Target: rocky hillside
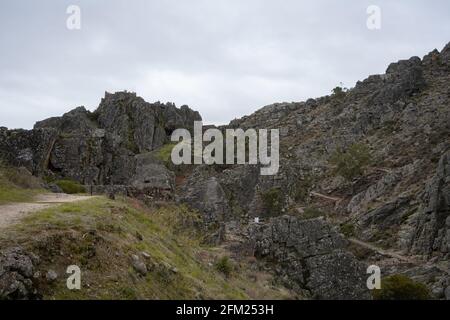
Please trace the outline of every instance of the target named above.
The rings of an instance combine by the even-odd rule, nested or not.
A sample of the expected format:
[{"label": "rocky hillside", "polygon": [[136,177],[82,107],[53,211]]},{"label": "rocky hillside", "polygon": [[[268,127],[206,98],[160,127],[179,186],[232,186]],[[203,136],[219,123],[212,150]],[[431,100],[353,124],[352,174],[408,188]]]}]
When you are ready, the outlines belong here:
[{"label": "rocky hillside", "polygon": [[[31,131],[0,129],[0,156],[10,164],[24,167],[49,181],[58,178],[68,178],[90,187],[93,193],[112,192],[140,198],[151,204],[158,200],[175,201],[198,211],[201,215],[208,242],[226,250],[234,260],[256,256],[255,268],[272,273],[280,284],[304,298],[331,299],[367,299],[372,296],[366,286],[366,267],[374,264],[380,266],[383,276],[401,273],[427,285],[434,298],[450,297],[450,43],[441,52],[434,50],[421,59],[417,57],[391,64],[383,75],[373,75],[349,89],[335,88],[332,95],[296,103],[278,103],[264,107],[253,114],[236,120],[221,128],[249,128],[280,129],[280,170],[276,176],[261,176],[259,167],[251,165],[176,167],[165,161],[164,152],[170,151],[169,138],[174,128],[192,128],[193,121],[201,119],[199,114],[184,106],[179,109],[172,104],[148,103],[134,94],[125,92],[106,94],[98,109],[92,113],[80,107],[60,117],[39,121]],[[253,223],[254,216],[262,219],[260,223]]]},{"label": "rocky hillside", "polygon": [[[356,286],[362,282],[346,275],[359,274],[352,271],[354,261],[334,253],[342,248],[353,252],[364,265],[378,264],[384,274],[403,273],[428,284],[437,297],[443,297],[445,289],[450,285],[450,101],[450,44],[440,52],[434,50],[422,59],[417,57],[391,64],[384,75],[372,75],[349,90],[335,89],[332,95],[297,103],[279,103],[267,106],[249,116],[232,121],[228,127],[237,128],[280,128],[281,144],[280,172],[274,176],[260,176],[258,168],[241,166],[215,168],[197,167],[182,190],[179,200],[188,202],[210,218],[225,222],[225,228],[234,221],[249,221],[251,217],[269,217],[261,233],[255,234],[240,230],[244,237],[256,242],[256,251],[262,259],[276,264],[275,272],[291,286],[306,289],[317,297],[340,296],[328,288],[318,288],[314,285],[316,277],[344,287],[340,281]],[[319,219],[311,221],[313,217],[322,217],[328,224],[337,226],[350,240],[351,245],[341,243],[333,231],[320,227],[324,222]],[[293,224],[292,219],[308,220],[313,226],[303,227],[301,222]],[[330,246],[321,247],[318,243],[325,238]],[[313,274],[321,271],[321,267],[325,269],[320,277]],[[341,266],[339,271],[330,266]],[[344,297],[351,297],[342,290]]]},{"label": "rocky hillside", "polygon": [[37,122],[33,130],[15,130],[9,131],[5,128],[0,128],[0,156],[13,165],[27,167],[33,174],[54,178],[64,177],[75,180],[85,185],[95,186],[95,192],[103,192],[107,185],[123,191],[125,186],[135,186],[139,192],[148,186],[171,190],[173,186],[171,173],[163,166],[156,164],[151,152],[161,147],[170,140],[170,133],[177,128],[190,128],[195,120],[201,120],[200,115],[186,106],[177,109],[173,104],[148,103],[133,93],[119,92],[114,94],[106,93],[96,112],[89,112],[83,107],[77,108],[59,117]]}]

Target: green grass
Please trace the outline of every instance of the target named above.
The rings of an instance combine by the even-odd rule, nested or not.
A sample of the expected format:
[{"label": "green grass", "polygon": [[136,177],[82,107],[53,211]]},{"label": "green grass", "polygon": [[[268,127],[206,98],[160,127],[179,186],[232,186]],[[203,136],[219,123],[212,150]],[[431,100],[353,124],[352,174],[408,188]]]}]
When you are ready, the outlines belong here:
[{"label": "green grass", "polygon": [[[54,285],[42,281],[40,289],[46,299],[195,299],[199,297],[218,299],[241,299],[248,298],[244,289],[227,285],[228,280],[222,273],[200,258],[210,250],[202,245],[202,236],[194,226],[198,223],[197,213],[189,211],[186,207],[167,204],[160,209],[151,211],[135,200],[120,199],[113,201],[100,197],[75,203],[70,203],[50,208],[30,215],[23,219],[21,223],[11,228],[0,236],[0,247],[10,244],[11,241],[28,249],[41,257],[40,268],[43,274],[51,268],[62,275]],[[80,266],[83,275],[82,282],[83,289],[79,291],[71,291],[66,288],[64,275],[66,266],[73,264]],[[130,258],[133,253],[140,256],[151,271],[144,277],[136,273],[132,268]],[[143,257],[142,252],[147,253],[150,257]],[[244,278],[235,281],[246,283]],[[85,289],[88,283],[90,290]]]},{"label": "green grass", "polygon": [[38,179],[34,177],[26,171],[20,169],[0,166],[0,205],[17,202],[28,202],[32,201],[35,196],[39,194],[45,192],[40,186]]},{"label": "green grass", "polygon": [[278,215],[280,214],[282,209],[283,209],[283,195],[280,189],[275,187],[268,190],[261,194],[262,201],[265,209],[268,215]]},{"label": "green grass", "polygon": [[31,202],[35,196],[43,192],[42,190],[29,190],[18,188],[12,185],[4,184],[0,180],[0,205],[17,202]]},{"label": "green grass", "polygon": [[326,213],[317,208],[313,207],[309,207],[305,208],[304,212],[299,215],[300,218],[304,220],[312,219],[320,217],[326,216]]},{"label": "green grass", "polygon": [[156,157],[166,165],[171,163],[171,156],[172,150],[175,146],[178,143],[170,143],[166,144],[159,149],[158,149],[156,153]]},{"label": "green grass", "polygon": [[74,194],[85,193],[86,191],[84,186],[75,181],[69,180],[65,179],[67,180],[58,180],[54,182],[54,183],[62,189],[65,193],[70,194]]}]

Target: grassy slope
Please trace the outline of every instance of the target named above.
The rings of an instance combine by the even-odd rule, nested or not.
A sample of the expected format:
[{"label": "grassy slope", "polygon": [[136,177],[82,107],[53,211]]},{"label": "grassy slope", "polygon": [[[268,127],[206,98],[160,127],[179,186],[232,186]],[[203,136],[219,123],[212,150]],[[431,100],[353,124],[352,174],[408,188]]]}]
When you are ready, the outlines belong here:
[{"label": "grassy slope", "polygon": [[43,191],[40,187],[38,182],[36,178],[19,170],[15,168],[7,168],[0,165],[0,205],[1,205],[13,202],[27,202],[32,201],[35,196]]},{"label": "grassy slope", "polygon": [[[247,273],[236,269],[229,279],[215,269],[210,259],[215,259],[213,248],[207,248],[200,245],[200,235],[196,233],[194,227],[197,216],[183,207],[168,204],[159,209],[150,210],[135,200],[123,199],[112,201],[101,197],[91,200],[54,207],[28,216],[22,223],[0,234],[0,248],[14,244],[20,245],[39,255],[42,261],[38,267],[41,272],[40,287],[46,299],[201,299],[286,298],[287,294],[265,283],[249,279]],[[68,265],[80,265],[82,272],[82,291],[69,291],[65,285],[65,271]],[[135,253],[152,268],[146,277],[137,274],[132,268],[130,256]],[[54,284],[48,284],[44,279],[44,275],[50,269],[57,271],[60,276]],[[142,252],[149,254],[150,258],[144,258]],[[235,268],[247,268],[236,264]]]}]

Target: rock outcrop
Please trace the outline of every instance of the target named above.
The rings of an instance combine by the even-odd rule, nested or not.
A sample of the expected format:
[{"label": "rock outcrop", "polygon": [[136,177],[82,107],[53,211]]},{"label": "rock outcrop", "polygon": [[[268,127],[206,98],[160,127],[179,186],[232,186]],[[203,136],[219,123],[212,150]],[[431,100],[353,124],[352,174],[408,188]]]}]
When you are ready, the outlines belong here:
[{"label": "rock outcrop", "polygon": [[36,289],[33,282],[33,277],[35,269],[34,264],[39,260],[36,256],[28,254],[21,248],[15,247],[0,252],[0,300],[15,300],[34,299],[38,298]]},{"label": "rock outcrop", "polygon": [[[393,263],[399,266],[383,268],[385,275],[400,271],[425,282],[436,292],[444,292],[447,287],[440,282],[450,274],[449,249],[448,153],[450,149],[450,43],[441,52],[434,50],[422,59],[416,57],[391,64],[385,74],[370,76],[348,91],[302,102],[272,104],[240,119],[236,119],[221,128],[264,129],[278,128],[280,132],[280,171],[274,176],[260,176],[255,166],[222,166],[203,174],[200,180],[196,171],[187,181],[187,189],[181,188],[180,193],[196,194],[196,190],[202,190],[202,197],[186,198],[209,218],[230,221],[248,221],[250,217],[271,218],[288,214],[295,216],[320,209],[328,223],[344,226],[350,235],[379,247],[410,256],[413,261],[423,261],[423,267],[407,265],[399,261]],[[347,247],[338,245],[306,263],[294,249],[285,249],[284,243],[273,240],[273,219],[261,228],[269,234],[261,238],[261,233],[253,234],[258,240],[257,251],[260,257],[267,255],[275,263],[273,267],[281,276],[290,275],[288,282],[324,298],[323,292],[330,292],[330,297],[343,297],[328,287],[315,290],[314,279],[319,283],[338,281],[332,262],[340,261],[351,270],[354,257],[350,258]],[[361,174],[348,181],[338,175],[331,160],[337,150],[346,150],[354,144],[367,145],[370,161]],[[202,199],[206,199],[205,182],[213,177],[222,190],[220,200],[229,210],[227,215],[214,215],[215,211],[205,207]],[[276,195],[277,210],[269,210],[264,206],[266,194]],[[322,274],[305,277],[308,262],[312,269],[323,270]],[[370,257],[358,257],[371,263]],[[314,239],[314,235],[307,235],[305,239]],[[293,259],[281,258],[283,254]]]},{"label": "rock outcrop", "polygon": [[366,284],[366,269],[353,255],[346,251],[347,241],[328,224],[320,219],[303,220],[292,216],[283,216],[269,220],[267,224],[255,226],[251,232],[251,237],[255,242],[255,255],[276,264],[275,270],[286,286],[316,299],[370,299],[370,294]]},{"label": "rock outcrop", "polygon": [[[0,157],[12,164],[24,166],[36,174],[73,179],[83,184],[91,186],[132,186],[134,191],[143,191],[155,188],[172,189],[174,183],[172,174],[154,157],[148,157],[147,153],[154,151],[170,141],[170,134],[176,128],[192,129],[194,121],[202,119],[199,114],[185,106],[178,109],[172,104],[148,103],[134,93],[119,92],[114,94],[106,93],[97,110],[92,113],[83,107],[79,107],[59,117],[47,119],[36,123],[33,130],[8,130],[4,127],[0,131]],[[94,187],[94,190],[107,189]]]},{"label": "rock outcrop", "polygon": [[415,228],[411,235],[410,252],[414,254],[418,254],[428,257],[426,258],[438,257],[446,260],[450,260],[450,150],[441,157],[435,174],[427,185],[422,196],[423,201],[416,215],[412,218]]},{"label": "rock outcrop", "polygon": [[[73,179],[91,187],[94,192],[112,191],[139,197],[173,199],[187,204],[201,213],[206,224],[218,227],[217,240],[225,239],[223,225],[229,223],[246,224],[252,218],[258,217],[265,221],[251,232],[248,241],[254,241],[256,254],[264,261],[272,261],[274,270],[288,285],[313,297],[328,299],[369,298],[365,285],[363,265],[350,253],[345,240],[331,225],[340,225],[347,235],[427,264],[432,267],[413,266],[398,262],[399,267],[387,268],[387,273],[402,272],[423,277],[419,273],[433,269],[433,277],[425,277],[438,296],[444,297],[449,282],[435,279],[444,279],[450,271],[448,265],[450,249],[450,43],[440,52],[435,49],[422,59],[416,57],[391,64],[383,75],[371,75],[348,90],[336,90],[331,95],[302,102],[272,104],[220,128],[280,129],[280,170],[274,176],[261,176],[257,165],[225,165],[176,168],[169,166],[157,156],[159,149],[167,143],[173,130],[180,128],[191,129],[194,121],[202,119],[199,114],[185,106],[178,109],[172,104],[148,103],[133,93],[121,92],[105,95],[96,111],[92,112],[80,107],[62,116],[38,122],[33,130],[9,130],[0,127],[0,158],[11,164],[26,167],[34,174]],[[365,145],[370,160],[351,178],[339,173],[332,159],[355,145]],[[308,214],[324,216],[325,220],[309,219]],[[372,257],[358,257],[368,263]]]}]

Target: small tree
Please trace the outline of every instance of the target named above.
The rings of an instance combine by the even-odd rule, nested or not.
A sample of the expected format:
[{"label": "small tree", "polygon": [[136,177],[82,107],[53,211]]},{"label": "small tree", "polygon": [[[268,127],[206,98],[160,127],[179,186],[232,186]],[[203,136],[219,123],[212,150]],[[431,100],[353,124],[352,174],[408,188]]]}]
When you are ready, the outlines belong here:
[{"label": "small tree", "polygon": [[349,181],[353,180],[356,177],[360,176],[364,173],[365,169],[369,164],[371,159],[369,147],[364,144],[353,144],[347,151],[338,150],[334,153],[330,159],[330,163],[335,166],[334,172]]},{"label": "small tree", "polygon": [[231,275],[233,267],[232,264],[227,256],[224,256],[218,260],[215,265],[216,270],[222,273],[227,277],[228,277]]},{"label": "small tree", "polygon": [[347,89],[340,86],[336,86],[332,91],[332,96],[338,99],[341,99],[345,97],[346,95]]},{"label": "small tree", "polygon": [[261,194],[264,207],[267,211],[268,214],[271,215],[279,214],[283,208],[283,195],[280,189],[278,188],[273,188]]}]

